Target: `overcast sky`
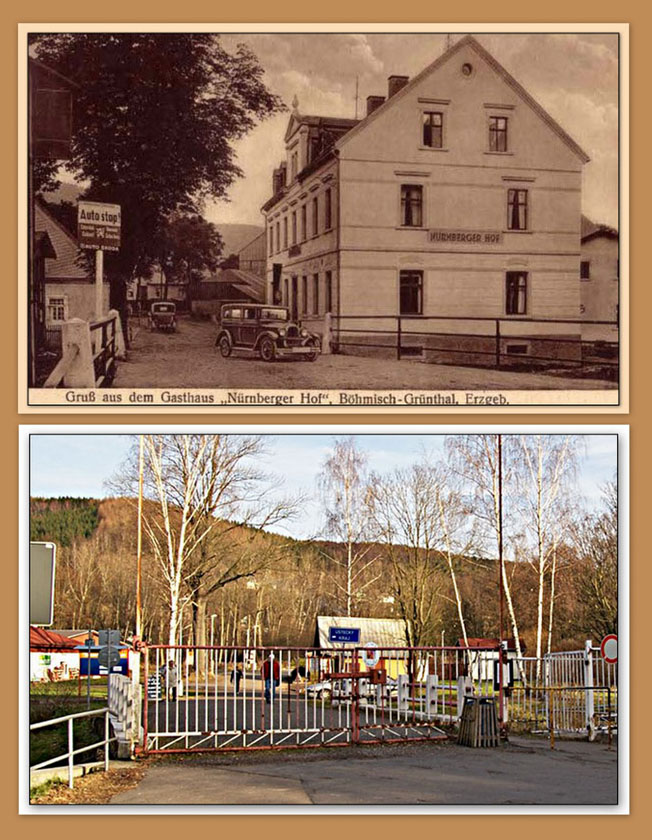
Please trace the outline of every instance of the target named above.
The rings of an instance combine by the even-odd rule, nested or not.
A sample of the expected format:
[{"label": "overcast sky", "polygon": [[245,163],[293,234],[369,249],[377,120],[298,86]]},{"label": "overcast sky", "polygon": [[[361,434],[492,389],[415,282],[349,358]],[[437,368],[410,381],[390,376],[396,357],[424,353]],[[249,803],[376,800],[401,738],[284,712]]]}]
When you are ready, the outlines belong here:
[{"label": "overcast sky", "polygon": [[[478,34],[474,35],[592,158],[584,168],[582,211],[594,221],[618,226],[618,42],[616,34]],[[230,50],[240,41],[252,47],[265,71],[266,84],[290,106],[296,94],[300,113],[327,116],[354,117],[356,77],[359,81],[359,116],[363,115],[367,95],[386,93],[386,77],[393,74],[415,76],[444,51],[446,38],[445,34],[229,34],[221,36],[224,46]],[[271,195],[271,171],[284,157],[283,138],[289,115],[285,113],[263,122],[235,146],[244,177],[230,189],[230,203],[220,202],[206,207],[206,216],[211,222],[262,224],[260,207]]]},{"label": "overcast sky", "polygon": [[[32,496],[47,497],[64,496],[102,498],[110,494],[105,482],[118,470],[135,438],[132,434],[32,434],[30,450],[30,491]],[[337,436],[333,434],[288,434],[265,434],[267,454],[259,463],[269,475],[275,476],[279,493],[304,494],[307,498],[299,517],[279,530],[297,538],[306,538],[318,534],[323,526],[317,494],[317,478]],[[425,451],[437,455],[443,452],[444,434],[405,433],[396,434],[356,434],[358,446],[368,453],[370,469],[378,473],[387,473],[397,468],[410,466]],[[578,484],[578,496],[588,511],[600,505],[603,485],[615,477],[617,465],[617,437],[613,434],[580,435],[582,455]]]}]

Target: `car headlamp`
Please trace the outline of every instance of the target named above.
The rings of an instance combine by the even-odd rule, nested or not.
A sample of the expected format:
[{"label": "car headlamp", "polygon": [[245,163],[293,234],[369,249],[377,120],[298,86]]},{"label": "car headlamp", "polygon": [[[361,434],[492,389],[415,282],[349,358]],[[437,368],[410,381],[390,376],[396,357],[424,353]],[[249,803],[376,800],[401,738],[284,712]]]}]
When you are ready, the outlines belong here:
[{"label": "car headlamp", "polygon": [[285,328],[279,328],[278,332],[281,337],[285,336],[286,332]]},{"label": "car headlamp", "polygon": [[301,337],[305,337],[304,338],[308,336],[308,332],[305,328],[303,329],[302,329],[300,333]]}]

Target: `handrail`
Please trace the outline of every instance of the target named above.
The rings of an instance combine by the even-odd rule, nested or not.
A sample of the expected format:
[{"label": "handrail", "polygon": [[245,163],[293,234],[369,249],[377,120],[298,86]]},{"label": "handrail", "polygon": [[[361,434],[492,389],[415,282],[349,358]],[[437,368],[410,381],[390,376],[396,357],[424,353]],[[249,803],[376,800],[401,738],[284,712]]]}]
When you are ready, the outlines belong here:
[{"label": "handrail", "polygon": [[76,359],[80,352],[79,345],[70,345],[64,352],[61,358],[46,380],[43,386],[44,388],[55,387],[60,383],[65,376],[74,360]]},{"label": "handrail", "polygon": [[[109,707],[107,706],[99,709],[71,714],[43,721],[30,724],[30,731],[58,724],[67,721],[68,752],[35,765],[30,766],[30,772],[47,766],[64,759],[68,759],[68,784],[71,790],[74,786],[74,756],[104,746],[104,770],[109,771],[109,744],[117,740],[115,736],[110,739],[109,718],[110,714]],[[105,722],[104,731],[104,739],[82,748],[74,749],[73,726],[76,719],[92,717],[104,715]]]}]

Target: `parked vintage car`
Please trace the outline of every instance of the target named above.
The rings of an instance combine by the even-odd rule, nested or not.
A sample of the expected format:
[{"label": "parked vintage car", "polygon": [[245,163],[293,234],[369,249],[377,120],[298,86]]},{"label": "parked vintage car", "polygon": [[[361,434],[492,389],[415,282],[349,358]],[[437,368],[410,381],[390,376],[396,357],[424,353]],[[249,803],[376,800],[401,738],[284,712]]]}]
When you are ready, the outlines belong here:
[{"label": "parked vintage car", "polygon": [[156,330],[172,331],[176,331],[176,303],[169,301],[158,301],[151,304],[149,315],[149,327],[150,331]]},{"label": "parked vintage car", "polygon": [[267,304],[229,303],[221,306],[220,328],[215,342],[223,357],[229,357],[234,350],[243,350],[259,354],[260,358],[269,362],[290,356],[308,361],[316,361],[321,350],[320,338],[291,319],[289,310],[285,307]]}]

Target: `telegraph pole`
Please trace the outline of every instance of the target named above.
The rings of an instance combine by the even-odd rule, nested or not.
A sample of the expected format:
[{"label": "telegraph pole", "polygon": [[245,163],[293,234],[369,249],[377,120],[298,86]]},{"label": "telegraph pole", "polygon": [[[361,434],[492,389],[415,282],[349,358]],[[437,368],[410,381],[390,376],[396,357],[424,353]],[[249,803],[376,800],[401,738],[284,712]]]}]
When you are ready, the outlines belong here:
[{"label": "telegraph pole", "polygon": [[498,434],[497,438],[498,482],[498,541],[499,563],[499,653],[498,657],[499,675],[499,719],[501,735],[506,735],[506,723],[504,719],[504,695],[503,684],[504,680],[503,657],[504,611],[504,567],[503,544],[503,468],[502,445],[502,435]]}]

